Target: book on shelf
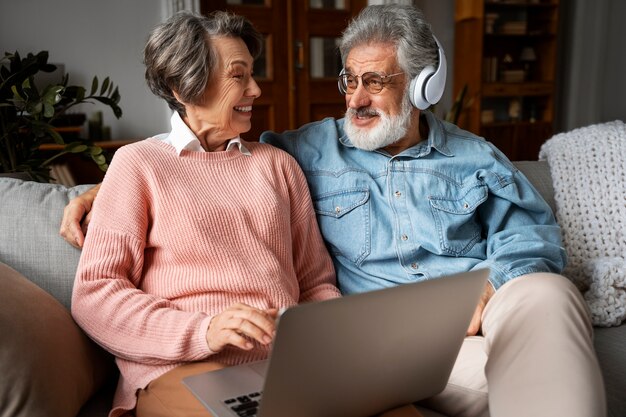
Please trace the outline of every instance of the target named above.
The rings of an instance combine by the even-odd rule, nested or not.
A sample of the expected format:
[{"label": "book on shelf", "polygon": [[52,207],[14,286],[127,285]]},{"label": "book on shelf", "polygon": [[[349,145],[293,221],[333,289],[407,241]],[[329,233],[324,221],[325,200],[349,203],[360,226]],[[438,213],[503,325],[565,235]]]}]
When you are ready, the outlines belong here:
[{"label": "book on shelf", "polygon": [[522,35],[526,34],[527,30],[527,21],[508,21],[503,23],[499,27],[499,33],[509,35]]},{"label": "book on shelf", "polygon": [[490,57],[485,57],[483,64],[483,81],[489,83],[498,82],[498,58],[494,56]]}]

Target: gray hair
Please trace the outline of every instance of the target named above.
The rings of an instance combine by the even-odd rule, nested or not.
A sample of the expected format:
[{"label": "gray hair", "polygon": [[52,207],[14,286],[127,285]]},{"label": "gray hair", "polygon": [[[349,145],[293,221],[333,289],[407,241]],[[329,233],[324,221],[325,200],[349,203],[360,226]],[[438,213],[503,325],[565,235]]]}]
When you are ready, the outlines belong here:
[{"label": "gray hair", "polygon": [[418,75],[429,64],[436,68],[438,63],[438,49],[430,25],[426,20],[422,12],[414,6],[396,5],[374,5],[364,8],[362,12],[350,22],[342,36],[339,46],[343,65],[345,66],[347,56],[352,48],[369,43],[392,43],[396,48],[398,63],[402,71],[409,75],[411,79]]},{"label": "gray hair", "polygon": [[155,95],[164,99],[171,109],[185,116],[185,107],[174,97],[174,90],[185,103],[201,104],[205,90],[215,71],[217,64],[217,56],[211,44],[211,38],[224,37],[242,38],[253,58],[260,56],[263,40],[262,36],[246,18],[223,11],[217,11],[207,16],[185,12],[181,12],[154,28],[150,34],[144,49],[145,78],[150,89]]}]

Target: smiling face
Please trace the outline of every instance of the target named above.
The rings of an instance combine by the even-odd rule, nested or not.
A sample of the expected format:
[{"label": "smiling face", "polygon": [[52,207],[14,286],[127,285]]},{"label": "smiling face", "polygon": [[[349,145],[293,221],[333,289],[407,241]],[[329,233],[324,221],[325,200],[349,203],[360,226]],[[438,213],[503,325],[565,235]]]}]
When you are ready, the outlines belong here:
[{"label": "smiling face", "polygon": [[205,149],[209,151],[224,149],[228,140],[250,130],[251,126],[252,106],[254,100],[260,96],[261,90],[252,77],[253,72],[253,59],[242,39],[229,37],[220,37],[210,39],[217,58],[217,64],[214,74],[209,82],[201,104],[195,104],[183,103],[186,111],[185,122],[196,135]]},{"label": "smiling face", "polygon": [[[418,118],[419,112],[412,107],[406,94],[407,76],[403,74],[389,78],[380,92],[375,94],[368,93],[359,78],[359,85],[353,93],[345,95],[347,109],[346,114],[345,127],[347,135],[355,146],[367,150],[386,148],[393,153],[398,152],[387,147],[400,141],[402,150],[419,139],[418,124]],[[367,72],[375,72],[386,75],[402,72],[398,64],[394,45],[383,43],[371,43],[354,47],[346,57],[346,71],[355,75],[360,75]],[[415,133],[418,137],[414,138]]]}]

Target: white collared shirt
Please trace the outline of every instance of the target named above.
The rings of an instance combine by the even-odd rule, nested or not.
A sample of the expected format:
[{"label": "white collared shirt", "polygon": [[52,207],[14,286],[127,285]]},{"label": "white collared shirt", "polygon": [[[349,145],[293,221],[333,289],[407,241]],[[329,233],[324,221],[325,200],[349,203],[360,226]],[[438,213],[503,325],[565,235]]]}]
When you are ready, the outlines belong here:
[{"label": "white collared shirt", "polygon": [[[171,130],[169,133],[165,133],[154,136],[154,138],[162,141],[173,146],[176,150],[178,156],[184,150],[195,152],[206,152],[199,140],[191,130],[184,122],[177,112],[173,112],[171,119]],[[230,139],[226,147],[226,151],[230,150],[236,145],[241,152],[241,153],[247,156],[251,156],[251,152],[245,146],[241,141],[240,137],[238,135],[237,137]]]}]

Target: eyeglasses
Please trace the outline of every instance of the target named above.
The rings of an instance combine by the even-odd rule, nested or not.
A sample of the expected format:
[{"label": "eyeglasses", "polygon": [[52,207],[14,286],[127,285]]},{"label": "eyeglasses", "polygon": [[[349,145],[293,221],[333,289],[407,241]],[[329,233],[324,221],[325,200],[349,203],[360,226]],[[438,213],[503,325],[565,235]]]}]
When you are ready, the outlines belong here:
[{"label": "eyeglasses", "polygon": [[358,86],[358,78],[360,78],[363,85],[367,92],[372,94],[376,94],[380,92],[391,77],[403,74],[403,72],[396,73],[388,75],[383,75],[376,72],[366,72],[359,76],[348,73],[341,74],[338,78],[340,90],[345,94],[350,94],[354,93]]}]

